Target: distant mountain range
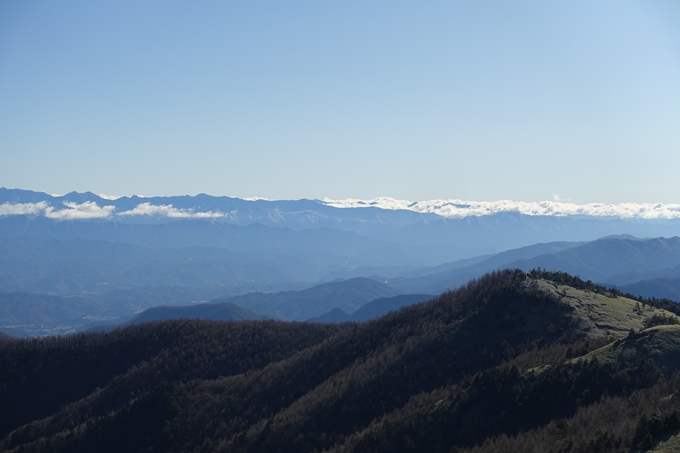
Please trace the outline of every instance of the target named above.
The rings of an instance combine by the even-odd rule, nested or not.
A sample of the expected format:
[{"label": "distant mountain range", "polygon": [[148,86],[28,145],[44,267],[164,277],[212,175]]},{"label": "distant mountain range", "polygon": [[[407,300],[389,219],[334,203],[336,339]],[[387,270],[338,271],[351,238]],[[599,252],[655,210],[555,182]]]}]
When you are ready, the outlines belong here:
[{"label": "distant mountain range", "polygon": [[[235,252],[218,248],[153,249],[126,244],[79,240],[65,241],[20,238],[0,240],[0,282],[6,288],[31,288],[33,292],[0,292],[0,329],[17,336],[66,332],[92,325],[128,322],[133,314],[157,306],[184,306],[180,308],[159,309],[159,319],[188,316],[196,302],[230,303],[250,313],[239,315],[224,314],[223,319],[257,319],[262,316],[285,320],[308,320],[316,322],[362,321],[456,288],[491,271],[508,268],[528,271],[535,268],[566,272],[637,295],[680,300],[680,237],[643,240],[619,235],[588,242],[562,242],[533,245],[493,255],[404,271],[393,278],[376,280],[363,277],[319,284],[295,283],[294,278],[264,281],[253,278],[257,275],[286,267],[267,260],[250,262]],[[199,310],[199,318],[214,319]],[[39,290],[56,291],[52,294],[40,294]],[[267,288],[267,292],[253,290]]]},{"label": "distant mountain range", "polygon": [[[0,188],[0,216],[11,217],[24,215],[31,219],[72,220],[96,220],[100,223],[159,225],[187,220],[243,226],[258,224],[273,227],[285,227],[293,230],[326,229],[349,231],[384,242],[390,242],[417,248],[422,256],[427,253],[436,258],[435,249],[447,246],[448,259],[439,256],[440,263],[487,253],[493,253],[542,242],[567,241],[587,241],[614,234],[629,234],[638,237],[668,237],[680,234],[680,218],[673,206],[653,205],[620,206],[592,205],[586,210],[572,205],[547,202],[529,208],[520,203],[499,202],[497,208],[476,207],[469,204],[441,201],[428,204],[388,202],[382,199],[374,202],[333,202],[317,200],[250,200],[205,195],[168,197],[122,197],[114,199],[104,198],[90,192],[80,193],[74,192],[60,196],[24,190]],[[227,243],[217,243],[214,234],[200,244],[195,243],[197,230],[187,234],[177,227],[169,233],[162,229],[129,230],[107,227],[97,238],[140,244],[139,234],[145,236],[144,245],[173,247],[171,238],[183,245],[216,245],[234,248]],[[12,224],[0,226],[0,235],[37,234],[26,230],[35,228]],[[64,238],[60,228],[40,223],[37,228],[55,232],[59,238]],[[78,237],[95,238],[89,226]],[[644,214],[647,218],[635,217],[635,213]],[[633,216],[627,220],[616,215]],[[71,231],[68,238],[78,234]]]},{"label": "distant mountain range", "polygon": [[[122,322],[153,306],[190,306],[211,300],[233,303],[259,316],[265,315],[284,320],[329,319],[352,319],[361,307],[375,299],[417,294],[440,294],[494,270],[506,268],[559,270],[648,297],[666,297],[680,301],[680,222],[672,205],[590,205],[583,207],[566,204],[469,203],[448,201],[407,204],[393,199],[328,201],[243,199],[203,195],[172,197],[102,197],[89,192],[55,196],[39,192],[0,188],[0,327],[15,335],[61,333],[77,330],[91,322]],[[346,293],[332,282],[348,281],[357,287]]]}]

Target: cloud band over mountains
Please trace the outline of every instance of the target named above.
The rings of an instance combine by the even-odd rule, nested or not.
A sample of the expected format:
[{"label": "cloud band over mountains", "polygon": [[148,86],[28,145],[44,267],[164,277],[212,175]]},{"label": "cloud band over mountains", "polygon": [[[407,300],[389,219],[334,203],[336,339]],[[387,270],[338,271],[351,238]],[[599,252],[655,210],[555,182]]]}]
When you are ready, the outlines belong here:
[{"label": "cloud band over mountains", "polygon": [[36,203],[23,203],[11,204],[6,202],[0,206],[0,216],[11,215],[42,215],[46,217],[61,220],[96,219],[108,218],[114,216],[136,216],[153,215],[172,218],[214,218],[227,217],[224,213],[211,211],[205,212],[195,212],[190,209],[178,209],[170,205],[152,205],[148,203],[142,203],[131,210],[115,213],[116,207],[111,205],[99,206],[96,202],[90,201],[79,204],[72,202],[63,202],[63,208],[57,209],[44,202]]},{"label": "cloud band over mountains", "polygon": [[[326,199],[316,201],[322,205],[345,209],[370,207],[389,210],[406,210],[421,213],[435,214],[447,218],[460,218],[470,216],[483,216],[501,213],[516,213],[533,216],[582,216],[630,219],[680,219],[680,204],[625,203],[615,204],[593,203],[583,205],[558,201],[528,202],[518,202],[507,200],[484,202],[456,200],[435,200],[414,202],[383,197],[370,200],[350,199],[338,200]],[[0,216],[15,215],[43,216],[58,220],[101,219],[117,217],[153,216],[182,219],[215,219],[235,216],[236,212],[223,212],[219,210],[209,210],[205,211],[195,208],[177,208],[170,204],[153,204],[149,202],[140,203],[131,209],[117,211],[116,206],[92,201],[79,202],[65,201],[52,204],[46,201],[33,203],[16,203],[6,202],[0,205]],[[246,203],[257,203],[258,200],[242,200]]]},{"label": "cloud band over mountains", "polygon": [[615,204],[593,203],[580,205],[572,203],[555,201],[531,202],[517,202],[509,200],[503,200],[491,202],[485,202],[454,200],[435,200],[415,202],[384,197],[371,200],[349,199],[339,200],[323,199],[325,205],[342,208],[376,207],[381,209],[398,210],[409,210],[422,213],[431,213],[450,218],[458,218],[470,216],[482,216],[505,212],[514,212],[526,215],[539,216],[583,216],[606,217],[652,219],[671,219],[680,218],[680,204],[649,204],[627,203]]},{"label": "cloud band over mountains", "polygon": [[150,203],[141,203],[131,210],[119,213],[116,215],[125,216],[148,215],[155,215],[173,218],[216,218],[225,217],[227,214],[220,212],[215,212],[211,211],[205,212],[195,212],[190,209],[178,209],[169,204],[167,205],[153,205]]}]

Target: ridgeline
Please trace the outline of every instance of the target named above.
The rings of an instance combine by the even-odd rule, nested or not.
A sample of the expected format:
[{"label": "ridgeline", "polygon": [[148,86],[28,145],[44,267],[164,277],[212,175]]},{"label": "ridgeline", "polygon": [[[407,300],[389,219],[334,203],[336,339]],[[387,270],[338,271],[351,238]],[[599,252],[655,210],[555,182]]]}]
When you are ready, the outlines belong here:
[{"label": "ridgeline", "polygon": [[509,271],[493,272],[427,302],[411,305],[366,323],[326,324],[272,321],[225,322],[189,320],[158,321],[120,328],[110,332],[0,342],[0,451],[68,452],[109,451],[230,452],[324,451],[333,452],[393,451],[472,452],[623,452],[669,446],[680,427],[680,341],[679,318],[671,312],[562,273]]}]

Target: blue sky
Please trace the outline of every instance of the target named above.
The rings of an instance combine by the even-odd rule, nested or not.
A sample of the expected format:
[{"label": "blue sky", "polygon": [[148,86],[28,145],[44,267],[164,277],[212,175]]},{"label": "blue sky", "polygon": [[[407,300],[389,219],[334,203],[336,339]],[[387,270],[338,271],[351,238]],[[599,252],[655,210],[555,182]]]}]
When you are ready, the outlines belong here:
[{"label": "blue sky", "polygon": [[680,202],[680,2],[668,1],[611,1],[425,2],[371,1],[315,2],[31,1],[0,1],[0,186],[63,193],[74,190],[119,195],[168,195],[205,193],[245,197],[290,198],[369,198],[384,196],[413,200],[446,199],[534,201],[559,199],[577,202]]}]

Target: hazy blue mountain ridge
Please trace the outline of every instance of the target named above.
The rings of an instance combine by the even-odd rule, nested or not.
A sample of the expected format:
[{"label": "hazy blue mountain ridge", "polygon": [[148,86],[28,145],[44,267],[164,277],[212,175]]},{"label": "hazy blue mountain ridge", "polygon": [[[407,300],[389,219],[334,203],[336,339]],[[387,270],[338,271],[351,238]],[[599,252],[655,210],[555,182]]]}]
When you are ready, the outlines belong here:
[{"label": "hazy blue mountain ridge", "polygon": [[283,320],[304,320],[321,315],[335,308],[341,309],[347,312],[353,312],[368,302],[383,297],[399,296],[401,292],[385,284],[366,278],[354,278],[348,280],[321,284],[305,290],[274,293],[265,293],[255,292],[229,298],[227,301],[238,305],[258,314],[267,314]]},{"label": "hazy blue mountain ridge", "polygon": [[82,239],[126,243],[153,248],[181,248],[193,246],[216,247],[226,248],[234,251],[263,252],[269,256],[278,255],[304,260],[304,265],[312,264],[311,269],[329,272],[334,269],[350,270],[356,267],[408,265],[417,266],[437,264],[472,255],[463,248],[454,246],[417,248],[362,236],[354,232],[324,228],[301,230],[257,224],[243,226],[203,219],[181,220],[158,224],[123,224],[115,222],[98,220],[55,220],[42,217],[16,216],[0,217],[0,238],[29,237],[48,239]]},{"label": "hazy blue mountain ridge", "polygon": [[[56,209],[64,207],[63,202],[77,203],[94,202],[99,206],[114,206],[116,214],[132,210],[141,204],[146,203],[156,206],[171,206],[177,209],[204,212],[222,213],[225,217],[215,217],[214,221],[244,226],[258,223],[270,226],[286,226],[292,229],[302,229],[323,227],[360,232],[364,234],[373,233],[429,219],[440,218],[435,214],[421,213],[405,210],[396,210],[390,211],[373,207],[358,209],[347,209],[335,208],[317,200],[267,200],[263,199],[247,200],[231,197],[200,194],[192,196],[142,197],[137,196],[121,197],[113,200],[103,198],[91,192],[80,193],[74,192],[59,196],[25,190],[0,188],[0,203],[30,203],[47,202]],[[165,222],[178,220],[162,216],[121,216],[113,215],[108,220],[120,223],[132,223]]]},{"label": "hazy blue mountain ridge", "polygon": [[405,272],[397,276],[400,278],[408,278],[442,274],[463,269],[469,269],[477,266],[490,269],[499,266],[521,259],[530,258],[543,254],[556,252],[583,244],[583,242],[571,242],[563,241],[559,242],[541,243],[509,250],[492,255],[485,255],[471,258],[467,258],[435,266],[423,267],[416,270]]},{"label": "hazy blue mountain ridge", "polygon": [[676,277],[672,278],[659,278],[646,280],[642,280],[619,286],[621,292],[648,297],[664,298],[680,302],[680,269],[675,268],[675,273]]},{"label": "hazy blue mountain ridge", "polygon": [[[504,268],[519,269],[526,271],[539,267],[551,271],[561,271],[600,283],[620,286],[645,279],[662,278],[671,278],[680,274],[680,254],[680,238],[658,238],[645,240],[627,237],[608,237],[587,243],[569,243],[541,244],[501,253],[478,263],[466,267],[458,268],[452,263],[453,270],[434,273],[417,277],[389,279],[388,284],[407,293],[422,292],[436,294],[455,288],[490,271]],[[515,259],[523,255],[525,259]]]},{"label": "hazy blue mountain ridge", "polygon": [[363,322],[374,319],[403,307],[426,301],[434,298],[434,295],[416,294],[406,294],[397,296],[380,298],[369,302],[359,308],[352,313],[348,313],[340,308],[336,308],[320,316],[314,317],[307,320],[309,322],[327,323],[354,322]]},{"label": "hazy blue mountain ridge", "polygon": [[384,233],[373,235],[384,240],[413,246],[452,245],[472,247],[481,252],[477,255],[502,251],[540,243],[564,241],[592,241],[606,236],[627,234],[639,237],[670,237],[680,234],[680,220],[651,220],[643,222],[633,220],[615,219],[603,217],[550,216],[526,215],[514,212],[504,212],[485,216],[471,216],[460,218],[441,218],[405,225]]},{"label": "hazy blue mountain ridge", "polygon": [[[436,246],[450,246],[457,255],[439,261],[443,262],[497,252],[542,242],[569,241],[588,241],[614,234],[629,234],[639,237],[668,237],[680,234],[680,219],[668,220],[659,219],[655,220],[623,219],[587,216],[561,216],[525,215],[515,212],[503,212],[491,215],[456,218],[445,218],[433,213],[421,213],[403,209],[382,209],[374,206],[357,208],[337,208],[318,200],[246,200],[229,197],[216,197],[207,195],[167,197],[122,197],[115,200],[104,199],[92,193],[71,193],[58,197],[42,193],[15,189],[0,189],[0,203],[33,203],[43,201],[56,208],[63,208],[63,202],[83,203],[90,200],[100,206],[112,206],[116,208],[111,216],[98,222],[118,224],[164,224],[190,220],[156,215],[117,216],[146,203],[156,206],[171,206],[186,213],[199,212],[223,213],[222,217],[213,218],[209,222],[243,226],[256,224],[300,230],[322,228],[351,231],[383,241],[388,241],[417,248],[433,255]],[[233,249],[233,245],[219,244],[212,235],[209,243],[182,243],[183,233],[174,238],[184,245],[220,245]],[[144,245],[159,246],[154,241],[155,234],[149,234]],[[108,230],[106,240],[130,240],[113,237],[114,231]],[[190,219],[195,221],[207,219]]]},{"label": "hazy blue mountain ridge", "polygon": [[[308,320],[312,322],[342,322],[348,320],[360,322],[377,317],[404,306],[430,299],[433,295],[402,295],[391,297],[381,297],[385,295],[399,294],[396,290],[376,281],[364,278],[356,278],[348,280],[321,284],[305,290],[270,293],[254,292],[224,300],[214,300],[207,303],[184,306],[159,306],[150,308],[130,319],[115,324],[109,323],[96,323],[85,327],[86,330],[107,331],[117,327],[151,321],[183,318],[213,320],[266,320],[281,317],[287,320]],[[319,316],[308,316],[331,306],[330,312]],[[353,312],[351,316],[346,311]]]},{"label": "hazy blue mountain ridge", "polygon": [[389,285],[408,293],[422,293],[439,294],[447,290],[454,289],[472,279],[491,271],[513,266],[518,259],[530,258],[571,248],[583,244],[579,242],[553,242],[532,245],[506,251],[493,255],[460,260],[450,263],[446,263],[438,266],[422,268],[415,271],[405,273],[396,278],[388,280]]},{"label": "hazy blue mountain ridge", "polygon": [[542,255],[531,259],[517,261],[510,264],[524,270],[540,267],[547,270],[558,270],[579,276],[585,280],[615,284],[624,284],[645,278],[667,269],[680,265],[680,236],[669,238],[657,238],[644,240],[627,238],[604,238],[556,253]]},{"label": "hazy blue mountain ridge", "polygon": [[220,303],[206,303],[189,306],[160,306],[149,308],[121,325],[129,325],[138,324],[144,322],[157,321],[171,319],[199,319],[224,321],[233,320],[239,321],[248,320],[265,320],[272,319],[272,316],[262,315],[258,315],[235,304],[227,302]]}]

